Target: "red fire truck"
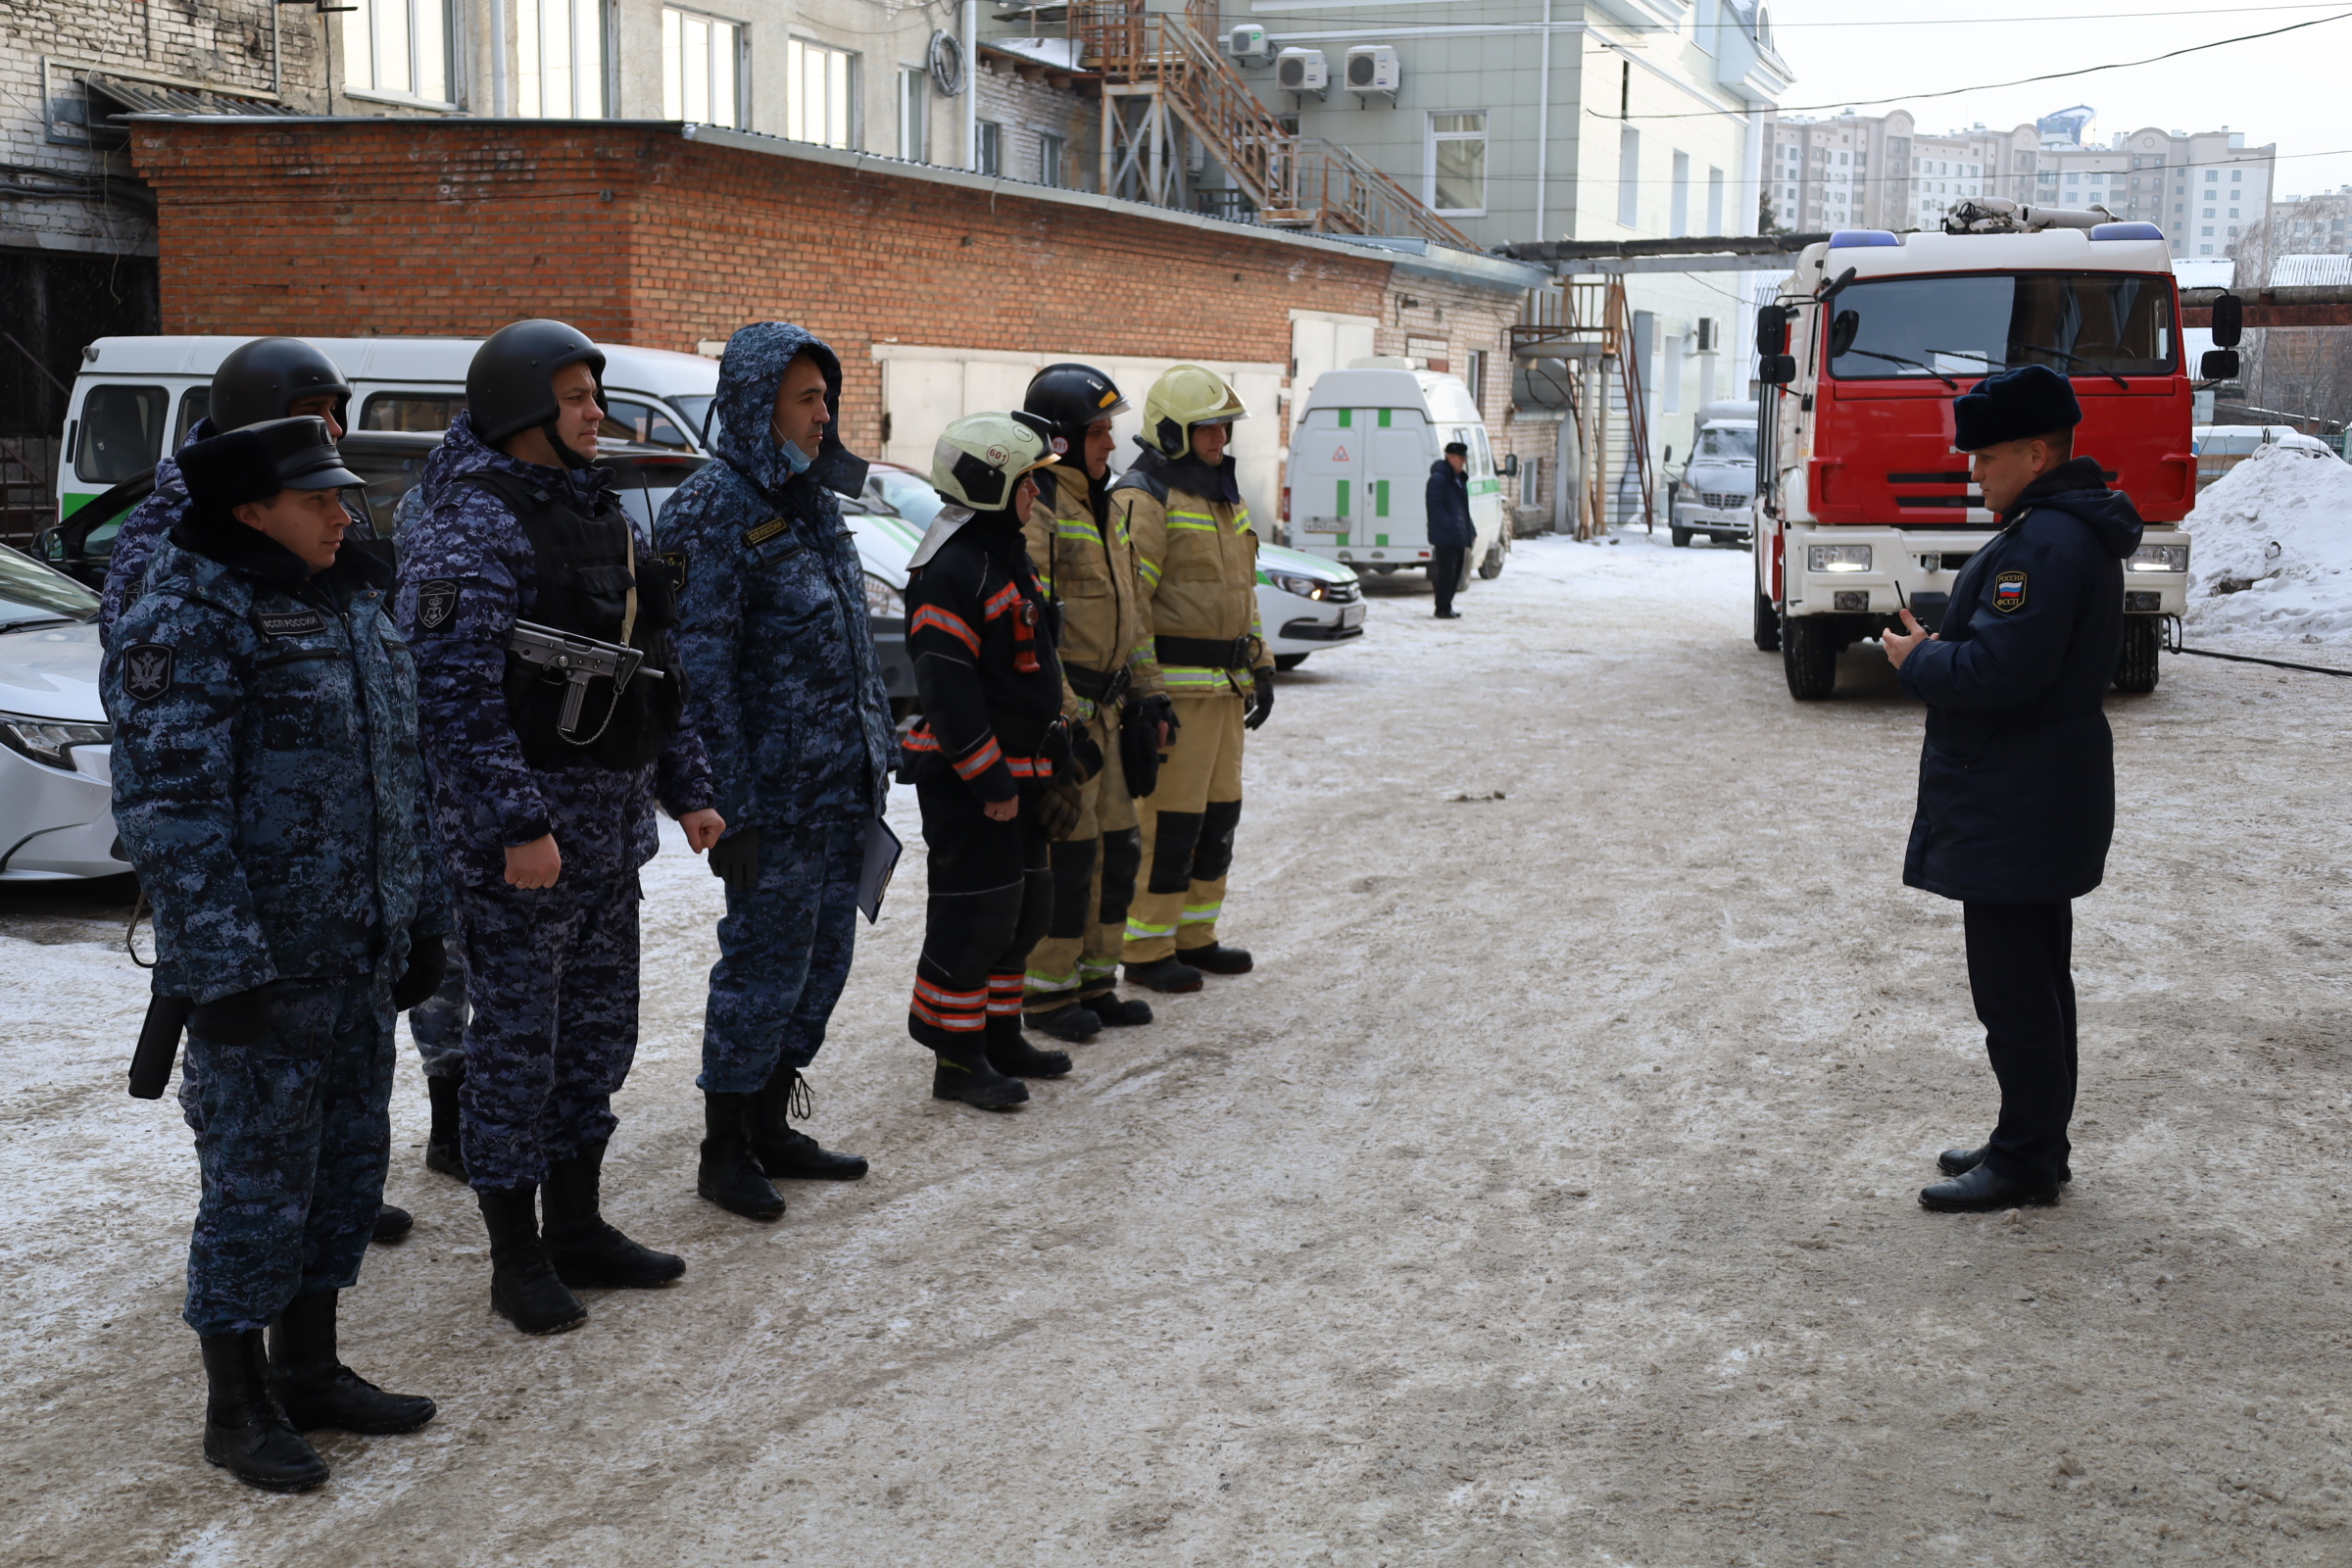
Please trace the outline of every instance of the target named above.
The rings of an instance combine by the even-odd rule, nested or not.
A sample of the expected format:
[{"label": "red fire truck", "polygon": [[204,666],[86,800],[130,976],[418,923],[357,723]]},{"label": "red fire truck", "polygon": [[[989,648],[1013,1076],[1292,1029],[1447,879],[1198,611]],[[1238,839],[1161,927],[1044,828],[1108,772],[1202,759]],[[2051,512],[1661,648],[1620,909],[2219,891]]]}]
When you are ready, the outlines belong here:
[{"label": "red fire truck", "polygon": [[[2097,459],[2149,523],[2142,546],[2126,564],[2126,638],[2116,685],[2141,693],[2155,686],[2164,618],[2183,611],[2190,540],[2177,525],[2196,502],[2196,461],[2190,441],[2192,384],[2181,340],[2180,300],[2163,232],[2149,223],[1984,201],[1956,210],[1944,232],[1841,231],[1805,250],[1778,301],[1760,312],[1758,338],[1763,391],[1755,530],[1755,646],[1782,652],[1791,696],[1816,701],[1833,693],[1838,653],[1898,623],[1903,604],[1932,626],[1939,620],[1957,571],[1999,525],[1969,482],[1969,458],[1953,451],[1952,398],[2001,369],[2039,363],[2068,375],[2083,410],[2075,452]],[[2213,355],[2203,371],[2234,373],[2233,355]]]}]

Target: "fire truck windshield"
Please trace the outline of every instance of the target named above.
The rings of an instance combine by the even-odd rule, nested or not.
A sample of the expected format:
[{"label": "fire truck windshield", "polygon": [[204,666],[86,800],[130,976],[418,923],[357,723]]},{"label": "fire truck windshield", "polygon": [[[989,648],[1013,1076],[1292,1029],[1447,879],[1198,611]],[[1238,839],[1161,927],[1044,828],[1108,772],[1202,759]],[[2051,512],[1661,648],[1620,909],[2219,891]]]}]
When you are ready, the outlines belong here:
[{"label": "fire truck windshield", "polygon": [[2005,368],[2039,363],[2073,376],[2169,375],[2178,359],[2170,280],[2161,276],[2108,272],[2027,272],[2011,274],[1970,273],[1885,278],[1854,283],[1834,297],[1828,341],[1831,373],[1838,379],[1981,377]]}]

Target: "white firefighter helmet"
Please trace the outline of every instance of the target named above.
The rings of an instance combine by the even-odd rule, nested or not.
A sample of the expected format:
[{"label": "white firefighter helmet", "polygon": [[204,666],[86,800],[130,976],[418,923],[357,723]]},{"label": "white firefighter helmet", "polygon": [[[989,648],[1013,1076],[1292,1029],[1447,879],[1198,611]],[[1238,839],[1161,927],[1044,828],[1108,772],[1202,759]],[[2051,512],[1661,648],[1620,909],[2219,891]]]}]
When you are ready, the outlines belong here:
[{"label": "white firefighter helmet", "polygon": [[1227,423],[1249,416],[1249,411],[1232,387],[1213,371],[1196,364],[1178,364],[1165,370],[1154,382],[1145,402],[1143,415],[1144,440],[1164,457],[1177,460],[1190,454],[1192,426],[1206,423]]},{"label": "white firefighter helmet", "polygon": [[935,445],[931,476],[932,485],[949,501],[976,512],[996,512],[1008,506],[1020,476],[1035,468],[1059,462],[1051,447],[1052,427],[1037,416],[1017,412],[970,415],[950,423]]}]

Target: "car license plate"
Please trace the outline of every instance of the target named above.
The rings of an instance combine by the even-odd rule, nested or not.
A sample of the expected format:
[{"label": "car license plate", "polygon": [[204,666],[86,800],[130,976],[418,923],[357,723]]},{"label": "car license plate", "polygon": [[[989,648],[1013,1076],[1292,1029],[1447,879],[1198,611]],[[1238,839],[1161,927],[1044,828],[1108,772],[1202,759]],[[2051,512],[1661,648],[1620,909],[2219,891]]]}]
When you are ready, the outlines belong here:
[{"label": "car license plate", "polygon": [[1343,607],[1340,624],[1343,629],[1360,625],[1365,618],[1366,607],[1360,604]]},{"label": "car license plate", "polygon": [[1347,531],[1348,525],[1347,519],[1336,517],[1307,517],[1302,524],[1303,531],[1310,533],[1338,534]]}]

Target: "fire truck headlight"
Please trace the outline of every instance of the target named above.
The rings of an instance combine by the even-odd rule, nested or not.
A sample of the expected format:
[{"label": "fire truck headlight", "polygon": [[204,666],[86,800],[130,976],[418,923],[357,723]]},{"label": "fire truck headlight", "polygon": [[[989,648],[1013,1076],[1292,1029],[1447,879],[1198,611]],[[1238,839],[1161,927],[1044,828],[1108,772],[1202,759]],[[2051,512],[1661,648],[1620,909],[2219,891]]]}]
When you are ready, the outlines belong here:
[{"label": "fire truck headlight", "polygon": [[1869,571],[1872,566],[1872,547],[1868,545],[1814,545],[1807,548],[1807,569],[1812,572],[1850,572]]},{"label": "fire truck headlight", "polygon": [[2135,572],[2186,572],[2188,564],[2188,547],[2184,545],[2144,545],[2135,550],[2129,562],[2129,569]]}]

